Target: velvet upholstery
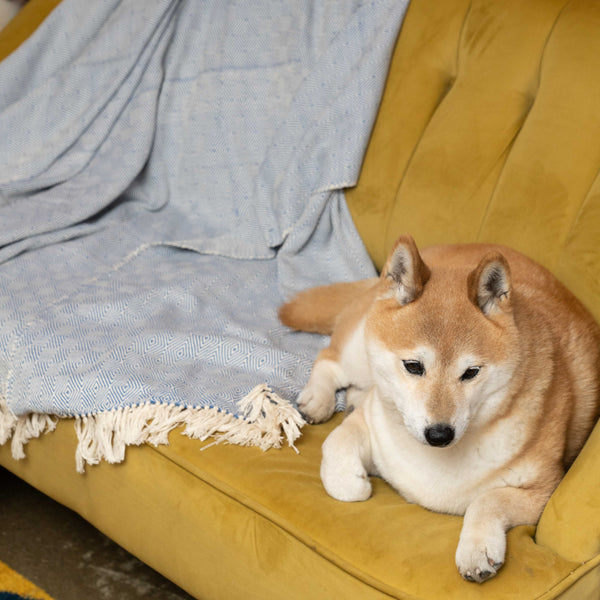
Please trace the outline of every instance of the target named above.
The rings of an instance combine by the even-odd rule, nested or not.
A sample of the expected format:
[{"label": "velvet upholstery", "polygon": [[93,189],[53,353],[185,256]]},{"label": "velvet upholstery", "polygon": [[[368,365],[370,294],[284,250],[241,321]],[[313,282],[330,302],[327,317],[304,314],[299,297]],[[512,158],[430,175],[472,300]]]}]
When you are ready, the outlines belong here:
[{"label": "velvet upholstery", "polygon": [[75,443],[72,422],[60,422],[57,431],[30,443],[25,461],[13,462],[6,447],[0,448],[0,462],[47,494],[74,509],[117,542],[199,598],[254,599],[278,598],[295,599],[316,598],[373,599],[394,598],[448,600],[555,598],[588,573],[598,571],[598,556],[583,562],[566,559],[534,539],[534,527],[518,527],[509,532],[507,561],[498,576],[481,586],[463,581],[455,569],[454,553],[463,519],[434,513],[402,500],[385,482],[374,480],[374,495],[367,503],[340,503],[325,495],[319,477],[320,445],[332,427],[341,421],[338,414],[332,423],[308,428],[298,444],[299,456],[290,448],[264,453],[257,449],[222,445],[199,451],[200,444],[174,432],[167,447],[130,447],[125,463],[117,465],[101,464],[80,475],[75,472],[73,458]]},{"label": "velvet upholstery", "polygon": [[600,109],[600,4],[586,0],[447,0],[441,3],[430,0],[413,0],[398,41],[384,97],[357,188],[348,191],[347,198],[356,225],[376,264],[380,267],[399,232],[411,232],[419,244],[484,241],[511,245],[539,261],[555,273],[600,319],[600,177]]},{"label": "velvet upholstery", "polygon": [[[347,504],[334,501],[324,493],[319,477],[320,444],[341,418],[338,414],[330,424],[306,427],[296,453],[289,448],[263,453],[256,449],[202,444],[172,432],[169,446],[129,448],[124,464],[101,464],[78,476],[74,467],[75,436],[72,421],[62,421],[55,432],[29,443],[25,461],[12,460],[9,446],[0,447],[0,463],[50,496],[72,508],[112,538],[198,598],[429,599],[595,599],[600,591],[600,425],[551,499],[537,527],[518,527],[509,532],[507,562],[496,577],[481,586],[463,581],[455,570],[454,555],[462,518],[436,514],[406,502],[383,482],[374,479],[374,496],[365,503]],[[600,162],[600,3],[589,0],[413,0],[396,47],[385,93],[358,186],[346,194],[356,226],[378,267],[400,232],[412,233],[419,244],[460,241],[492,241],[513,245],[548,266],[600,319],[600,184],[597,177]],[[53,0],[33,0],[0,36],[0,57],[8,55],[57,2]]]}]

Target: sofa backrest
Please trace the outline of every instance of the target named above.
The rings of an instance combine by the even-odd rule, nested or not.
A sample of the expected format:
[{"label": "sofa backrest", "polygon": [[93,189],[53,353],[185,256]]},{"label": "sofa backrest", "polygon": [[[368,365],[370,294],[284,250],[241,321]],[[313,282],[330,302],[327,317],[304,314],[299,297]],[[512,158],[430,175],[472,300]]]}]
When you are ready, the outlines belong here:
[{"label": "sofa backrest", "polygon": [[385,92],[357,187],[346,192],[351,213],[375,263],[381,267],[394,240],[400,233],[411,233],[421,246],[437,243],[486,241],[511,245],[539,261],[557,275],[600,320],[600,3],[578,0],[412,0],[395,51]]}]

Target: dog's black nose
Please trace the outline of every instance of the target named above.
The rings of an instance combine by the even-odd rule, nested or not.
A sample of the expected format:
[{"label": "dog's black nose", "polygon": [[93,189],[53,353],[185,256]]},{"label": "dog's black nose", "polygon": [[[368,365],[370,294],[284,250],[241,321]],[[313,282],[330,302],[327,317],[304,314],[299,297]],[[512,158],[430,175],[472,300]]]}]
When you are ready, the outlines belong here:
[{"label": "dog's black nose", "polygon": [[442,447],[449,445],[453,441],[455,432],[453,426],[441,423],[425,428],[425,437],[427,441],[431,446]]}]

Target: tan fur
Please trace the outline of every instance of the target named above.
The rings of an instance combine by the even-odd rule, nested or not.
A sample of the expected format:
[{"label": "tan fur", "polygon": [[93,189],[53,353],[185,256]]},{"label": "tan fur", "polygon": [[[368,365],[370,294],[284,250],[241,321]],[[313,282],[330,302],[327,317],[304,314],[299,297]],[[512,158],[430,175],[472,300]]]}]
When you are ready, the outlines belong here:
[{"label": "tan fur", "polygon": [[[495,574],[504,560],[505,530],[518,524],[536,523],[547,500],[587,438],[600,413],[600,328],[579,301],[543,267],[510,248],[486,244],[435,246],[419,252],[410,236],[399,238],[379,279],[307,290],[280,311],[285,323],[299,329],[332,333],[330,346],[319,354],[309,382],[298,401],[310,420],[327,420],[333,411],[335,389],[348,386],[360,390],[364,401],[325,442],[321,474],[328,493],[341,500],[365,500],[371,492],[367,474],[380,474],[409,499],[435,510],[466,515],[456,557],[459,572],[469,580],[482,581]],[[450,441],[443,445],[431,436],[446,435],[451,428]],[[436,481],[436,490],[430,490],[428,481]]]},{"label": "tan fur", "polygon": [[346,307],[353,303],[362,292],[370,288],[377,279],[344,283],[344,282],[312,288],[296,295],[294,299],[280,307],[278,315],[281,322],[292,329],[329,335],[333,332],[337,319]]}]

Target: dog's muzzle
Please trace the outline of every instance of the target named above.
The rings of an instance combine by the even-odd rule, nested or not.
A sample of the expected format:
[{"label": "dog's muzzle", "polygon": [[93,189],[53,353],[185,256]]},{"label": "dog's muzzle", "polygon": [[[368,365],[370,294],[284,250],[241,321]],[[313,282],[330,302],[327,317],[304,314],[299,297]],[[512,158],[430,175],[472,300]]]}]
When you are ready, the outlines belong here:
[{"label": "dog's muzzle", "polygon": [[445,423],[441,423],[426,428],[424,434],[428,444],[435,447],[444,447],[449,445],[454,439],[455,435],[455,431],[453,427]]}]

